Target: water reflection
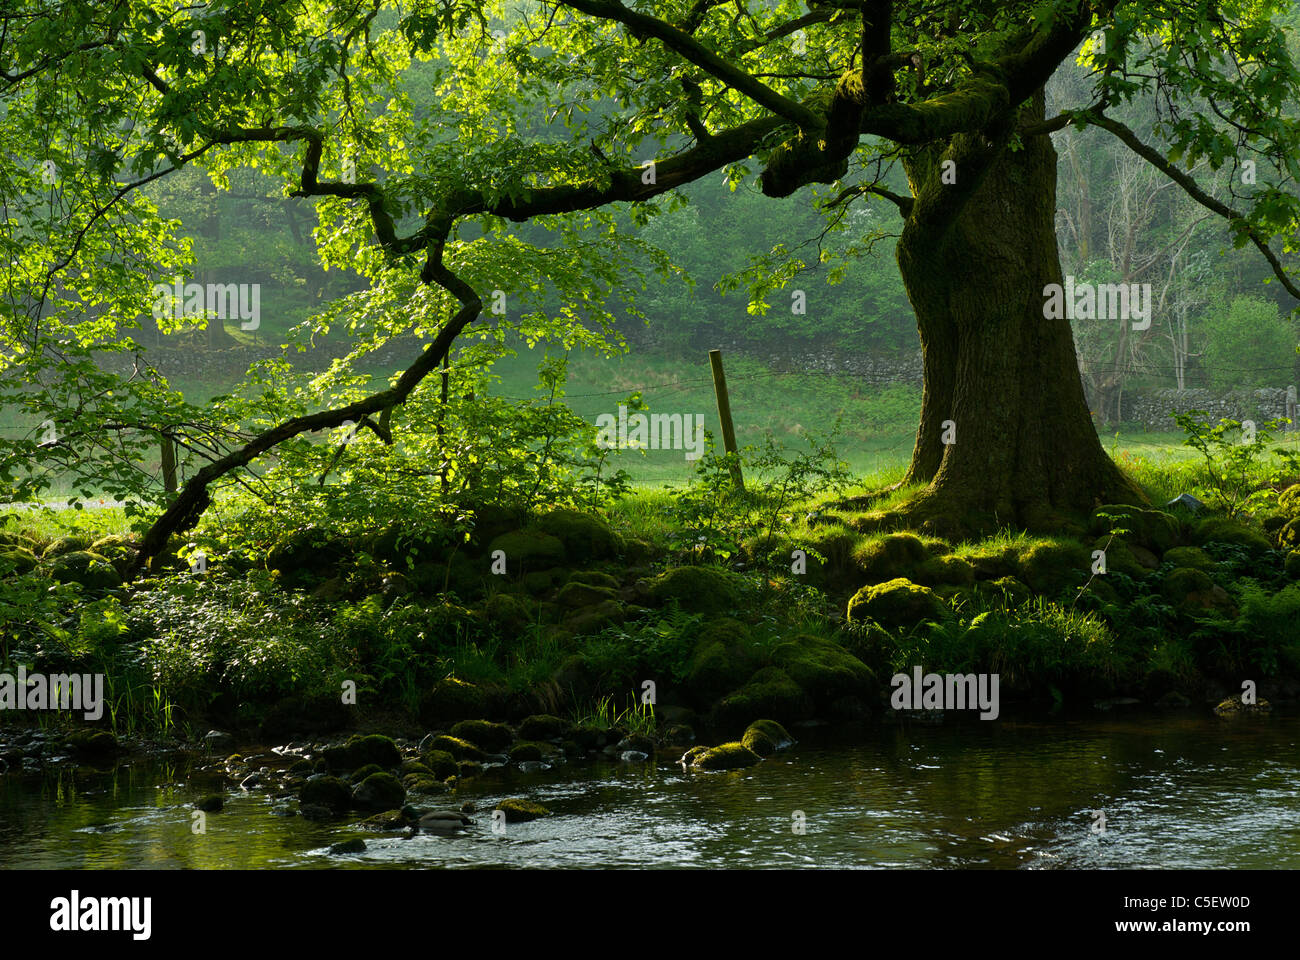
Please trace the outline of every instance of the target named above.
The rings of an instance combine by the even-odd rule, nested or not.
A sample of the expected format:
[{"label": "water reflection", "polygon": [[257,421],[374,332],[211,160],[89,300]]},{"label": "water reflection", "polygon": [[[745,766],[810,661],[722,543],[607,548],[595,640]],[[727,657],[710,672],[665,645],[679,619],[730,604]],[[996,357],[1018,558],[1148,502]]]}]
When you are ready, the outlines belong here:
[{"label": "water reflection", "polygon": [[[1191,715],[1114,717],[1084,722],[1005,722],[873,728],[851,736],[802,732],[800,745],[749,770],[722,774],[687,774],[675,765],[575,763],[537,774],[499,773],[458,792],[487,812],[502,797],[526,795],[553,810],[553,817],[492,832],[490,813],[481,812],[471,833],[454,837],[364,833],[351,821],[323,824],[283,815],[286,804],[262,792],[230,792],[224,811],[208,816],[205,835],[192,832],[192,804],[213,786],[181,766],[136,764],[99,777],[62,772],[36,778],[0,777],[0,867],[140,867],[232,868],[345,866],[363,868],[506,867],[850,867],[889,868],[1300,867],[1300,717],[1280,716],[1225,721]],[[329,845],[361,834],[368,842],[364,853],[332,856]],[[1104,812],[1105,832],[1095,832],[1097,810]]]}]

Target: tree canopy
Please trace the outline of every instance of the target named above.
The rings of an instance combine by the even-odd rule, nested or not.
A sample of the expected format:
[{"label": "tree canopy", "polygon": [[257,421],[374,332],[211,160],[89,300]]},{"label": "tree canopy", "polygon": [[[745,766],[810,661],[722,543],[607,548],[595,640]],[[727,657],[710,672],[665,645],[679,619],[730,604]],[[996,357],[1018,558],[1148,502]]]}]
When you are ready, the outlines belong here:
[{"label": "tree canopy", "polygon": [[[382,445],[398,430],[428,429],[400,411],[433,387],[427,379],[465,337],[489,354],[507,328],[526,338],[605,344],[618,307],[636,308],[625,278],[672,271],[672,235],[652,246],[635,228],[674,204],[677,189],[706,176],[756,177],[767,197],[787,198],[807,187],[833,222],[855,203],[889,203],[908,226],[945,233],[986,184],[1034,141],[1069,126],[1098,126],[1225,225],[1236,246],[1254,245],[1292,296],[1300,295],[1288,264],[1297,228],[1297,73],[1282,20],[1290,5],[1266,0],[1137,0],[1133,2],[926,0],[740,0],[496,2],[331,3],[221,0],[189,7],[135,0],[101,3],[18,0],[0,13],[0,83],[7,168],[3,171],[5,295],[1,308],[6,401],[26,407],[46,427],[4,447],[0,468],[21,497],[39,489],[49,464],[110,483],[157,513],[142,552],[153,556],[209,506],[213,484],[235,482],[260,458],[307,433],[357,424]],[[143,358],[126,379],[98,369],[93,350],[144,356],[134,335],[160,281],[185,274],[193,251],[148,196],[149,185],[196,166],[222,191],[251,167],[288,195],[316,202],[315,253],[323,269],[359,272],[364,288],[331,301],[302,333],[347,329],[354,351],[295,392],[272,363],[253,372],[266,389],[194,406],[149,375]],[[139,450],[167,435],[201,462],[175,497],[134,468]],[[371,390],[353,365],[392,337],[417,335],[425,347],[384,389]],[[1041,91],[1061,65],[1077,56],[1091,71],[1076,100],[1044,116]],[[1127,103],[1155,101],[1150,130],[1134,130],[1122,120]],[[788,282],[798,264],[753,275],[754,296]],[[935,475],[924,424],[916,457]]]}]

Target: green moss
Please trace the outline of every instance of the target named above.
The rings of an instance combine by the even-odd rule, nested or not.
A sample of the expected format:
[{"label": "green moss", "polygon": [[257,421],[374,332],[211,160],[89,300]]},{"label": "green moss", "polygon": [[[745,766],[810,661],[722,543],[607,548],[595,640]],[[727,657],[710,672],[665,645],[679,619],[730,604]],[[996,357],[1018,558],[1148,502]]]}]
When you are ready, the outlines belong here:
[{"label": "green moss", "polygon": [[958,556],[948,555],[929,559],[917,567],[914,579],[920,584],[933,587],[943,585],[966,587],[973,584],[976,576],[976,568],[969,560]]},{"label": "green moss", "polygon": [[482,717],[487,711],[487,696],[478,686],[455,678],[447,678],[436,683],[431,691],[423,698],[420,709],[420,718],[430,725],[457,720]]},{"label": "green moss", "polygon": [[1204,551],[1197,547],[1174,547],[1165,553],[1163,560],[1177,567],[1184,567],[1210,571],[1216,566],[1215,561]]},{"label": "green moss", "polygon": [[1109,504],[1097,508],[1092,515],[1090,528],[1095,535],[1107,534],[1115,528],[1128,531],[1122,535],[1128,540],[1161,554],[1179,543],[1182,535],[1182,526],[1178,518],[1164,511],[1140,508],[1128,505]]},{"label": "green moss", "polygon": [[710,748],[703,745],[697,745],[687,749],[679,761],[689,768],[697,757],[707,752]]},{"label": "green moss", "polygon": [[1279,547],[1285,550],[1292,551],[1300,548],[1300,518],[1295,518],[1287,521],[1278,531],[1276,537]]},{"label": "green moss", "polygon": [[[489,545],[489,557],[497,550],[504,551],[507,575],[516,575],[531,569],[543,569],[559,565],[565,557],[565,546],[558,538],[536,529],[526,529],[502,534],[494,538]],[[485,565],[484,574],[489,569]]]},{"label": "green moss", "polygon": [[533,742],[520,742],[511,748],[509,752],[509,759],[516,763],[527,761],[541,761],[544,755],[540,745]]},{"label": "green moss", "polygon": [[691,762],[692,769],[710,771],[737,769],[751,766],[761,761],[762,757],[741,742],[730,742],[714,747],[696,755]]},{"label": "green moss", "polygon": [[569,735],[572,725],[563,719],[550,715],[543,714],[526,717],[519,725],[518,730],[520,739],[528,741],[543,741],[563,738]]},{"label": "green moss", "polygon": [[858,570],[868,583],[878,583],[903,577],[912,578],[923,563],[930,559],[930,553],[919,538],[909,533],[895,533],[860,543],[853,552],[853,559]]},{"label": "green moss", "polygon": [[1018,578],[1041,596],[1056,597],[1068,588],[1080,585],[1090,576],[1092,560],[1090,550],[1078,541],[1061,538],[1037,540],[1026,549],[1021,551],[1016,565]]},{"label": "green moss", "polygon": [[1214,583],[1205,572],[1191,568],[1177,568],[1167,574],[1162,585],[1162,593],[1172,604],[1185,611],[1209,610],[1224,613],[1233,612],[1233,605],[1228,594]]},{"label": "green moss", "polygon": [[472,743],[488,751],[499,752],[505,749],[515,738],[509,727],[504,724],[481,720],[466,720],[457,723],[451,729],[452,736]]},{"label": "green moss", "polygon": [[555,601],[568,609],[576,609],[595,605],[609,601],[618,602],[619,596],[616,590],[610,587],[590,584],[572,579],[559,590]]},{"label": "green moss", "polygon": [[1284,563],[1284,570],[1287,576],[1291,579],[1300,579],[1300,551],[1292,550],[1286,556]]},{"label": "green moss", "polygon": [[106,558],[124,579],[134,567],[138,554],[138,546],[126,536],[113,535],[96,540],[90,547],[90,551]]},{"label": "green moss", "polygon": [[468,760],[481,761],[485,756],[484,752],[471,742],[454,736],[443,735],[436,737],[428,743],[431,750],[444,751],[449,754],[457,761]]},{"label": "green moss", "polygon": [[649,587],[651,597],[660,604],[676,601],[682,609],[692,612],[715,613],[734,611],[740,608],[746,582],[736,574],[716,567],[687,566],[669,569],[651,580]]},{"label": "green moss", "polygon": [[602,519],[578,511],[562,509],[543,515],[536,523],[538,529],[558,539],[562,544],[568,556],[579,562],[604,559],[617,556],[622,546],[618,537]]},{"label": "green moss", "polygon": [[1131,547],[1123,540],[1118,537],[1101,536],[1094,542],[1093,549],[1105,551],[1106,573],[1120,573],[1136,579],[1142,579],[1149,575],[1151,570],[1141,563]]},{"label": "green moss", "polygon": [[753,641],[748,626],[730,617],[710,621],[702,628],[687,668],[685,683],[691,694],[701,702],[711,702],[742,685],[758,666],[752,651]]},{"label": "green moss", "polygon": [[534,621],[534,607],[526,598],[506,592],[498,592],[487,598],[484,604],[484,615],[489,623],[503,627],[514,633],[518,633]]},{"label": "green moss", "polygon": [[66,745],[76,759],[88,762],[106,762],[111,760],[121,749],[115,736],[109,730],[77,729],[66,738]]},{"label": "green moss", "polygon": [[88,552],[92,542],[88,537],[77,535],[66,535],[56,539],[47,546],[42,553],[43,558],[53,558],[76,552]]},{"label": "green moss", "polygon": [[336,815],[340,815],[350,808],[352,801],[352,792],[347,783],[337,777],[321,777],[323,778],[309,780],[302,785],[299,795],[300,806],[323,806]]},{"label": "green moss", "polygon": [[811,714],[811,703],[801,688],[781,668],[770,666],[757,671],[745,685],[722,698],[713,708],[712,715],[714,725],[723,729],[741,730],[756,718],[771,717],[785,723],[794,723],[808,718]]},{"label": "green moss", "polygon": [[32,551],[22,547],[10,547],[0,550],[0,572],[8,568],[21,575],[28,573],[38,565],[38,559]]},{"label": "green moss", "polygon": [[780,644],[773,651],[772,660],[811,700],[815,708],[823,708],[846,695],[869,701],[875,694],[877,685],[872,671],[858,659],[833,642],[811,635],[799,635],[791,641]]},{"label": "green moss", "polygon": [[552,815],[550,811],[540,804],[521,798],[510,798],[500,801],[494,809],[502,811],[506,823],[519,823],[531,821]]},{"label": "green moss", "polygon": [[456,774],[457,770],[456,758],[449,751],[437,749],[429,749],[421,755],[422,763],[431,770],[434,777],[443,780]]},{"label": "green moss", "polygon": [[367,777],[374,773],[383,772],[382,768],[375,764],[368,764],[352,772],[348,779],[351,784],[355,785],[360,783]]},{"label": "green moss", "polygon": [[847,613],[848,620],[855,623],[871,620],[890,627],[912,626],[923,621],[938,621],[947,617],[947,609],[929,588],[918,585],[904,578],[899,578],[880,584],[863,587],[849,601]]},{"label": "green moss", "polygon": [[414,774],[403,778],[403,784],[410,793],[429,795],[435,795],[448,792],[448,788],[446,784],[436,777]]},{"label": "green moss", "polygon": [[1300,516],[1300,482],[1288,487],[1279,494],[1278,499],[1279,508],[1290,517]]},{"label": "green moss", "polygon": [[551,589],[553,582],[553,571],[546,570],[544,571],[532,571],[525,573],[522,579],[522,584],[529,593],[535,595],[542,595]]},{"label": "green moss", "polygon": [[401,753],[390,738],[378,735],[353,736],[343,745],[326,748],[322,753],[331,770],[354,770],[372,763],[382,769],[397,768],[401,762]]},{"label": "green moss", "polygon": [[620,582],[612,575],[599,571],[579,571],[572,574],[569,578],[569,582],[605,588],[616,591],[620,586]]},{"label": "green moss", "polygon": [[50,575],[56,580],[63,583],[76,583],[88,590],[99,591],[110,589],[121,585],[123,579],[116,569],[106,558],[84,550],[79,550],[55,556],[50,568]]},{"label": "green moss", "polygon": [[1267,553],[1271,546],[1266,536],[1261,532],[1238,522],[1222,517],[1207,517],[1192,524],[1191,537],[1195,544],[1202,546],[1213,542],[1232,544],[1244,547],[1257,554]]},{"label": "green moss", "polygon": [[357,786],[353,794],[353,802],[359,809],[378,811],[394,810],[401,807],[405,800],[405,789],[394,775],[384,772],[377,772],[369,775]]},{"label": "green moss", "polygon": [[741,739],[742,745],[761,757],[766,757],[792,744],[794,740],[780,724],[770,720],[756,720],[746,729]]}]

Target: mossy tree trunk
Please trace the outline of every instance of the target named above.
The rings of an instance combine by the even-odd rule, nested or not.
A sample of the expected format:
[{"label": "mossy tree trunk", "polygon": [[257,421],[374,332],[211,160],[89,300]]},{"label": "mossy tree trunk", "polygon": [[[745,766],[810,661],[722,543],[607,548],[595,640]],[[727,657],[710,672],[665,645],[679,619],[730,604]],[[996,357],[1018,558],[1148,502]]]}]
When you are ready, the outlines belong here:
[{"label": "mossy tree trunk", "polygon": [[[900,269],[917,318],[924,359],[924,390],[921,421],[906,481],[929,485],[906,509],[913,518],[938,531],[953,532],[992,525],[1058,526],[1061,518],[1107,502],[1140,502],[1144,496],[1123,476],[1101,446],[1087,407],[1068,319],[1044,318],[1044,286],[1063,282],[1054,229],[1056,202],[1056,153],[1047,133],[1027,137],[1013,150],[1010,128],[990,136],[959,136],[943,146],[914,150],[905,163],[915,200],[896,250]],[[1043,120],[1042,91],[1020,113],[1020,124]]]}]

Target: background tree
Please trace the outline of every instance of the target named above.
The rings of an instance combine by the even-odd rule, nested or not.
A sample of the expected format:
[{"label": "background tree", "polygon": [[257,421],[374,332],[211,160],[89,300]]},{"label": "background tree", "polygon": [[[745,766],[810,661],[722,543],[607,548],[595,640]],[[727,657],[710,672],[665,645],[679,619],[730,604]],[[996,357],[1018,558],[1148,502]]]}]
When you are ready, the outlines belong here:
[{"label": "background tree", "polygon": [[[29,385],[49,392],[50,356],[118,337],[113,316],[135,316],[160,263],[180,257],[139,188],[194,162],[226,189],[230,169],[256,165],[296,196],[317,198],[321,264],[360,270],[370,287],[323,312],[318,326],[347,323],[363,356],[387,337],[428,334],[428,347],[385,389],[360,395],[344,364],[313,384],[328,407],[295,415],[231,444],[225,434],[145,536],[143,556],[157,553],[211,503],[210,487],[296,436],[353,422],[390,442],[396,414],[484,310],[506,301],[518,329],[578,338],[577,328],[613,321],[597,292],[619,293],[622,268],[662,266],[602,208],[629,202],[634,222],[654,214],[654,199],[704,176],[746,177],[756,163],[762,192],[778,199],[820,183],[829,216],[867,198],[893,203],[904,221],[896,253],[925,354],[923,411],[907,480],[927,486],[888,519],[953,533],[1007,521],[1049,525],[1096,502],[1141,498],[1102,450],[1085,405],[1068,318],[1044,316],[1044,288],[1063,279],[1055,241],[1056,156],[1049,135],[1071,124],[1103,128],[1227,223],[1237,244],[1254,243],[1292,296],[1298,292],[1268,241],[1296,233],[1295,125],[1282,109],[1300,90],[1273,2],[1075,1],[1022,2],[859,0],[754,3],[693,0],[629,6],[613,0],[522,3],[223,2],[181,11],[140,0],[80,5],[34,1],[5,8],[0,54],[7,140],[22,163],[8,180],[6,347]],[[1094,71],[1089,96],[1047,116],[1044,86],[1080,49]],[[60,407],[87,434],[150,429],[116,393],[91,428],[81,407]],[[1153,95],[1163,109],[1150,144],[1111,113],[1116,106]],[[1234,206],[1218,200],[1174,164],[1231,169]],[[576,236],[596,218],[608,231],[599,253]],[[549,247],[507,227],[527,220],[552,233]],[[570,307],[545,323],[535,311],[550,296]],[[1246,160],[1258,160],[1258,175],[1244,192],[1236,174]],[[895,164],[903,166],[910,196],[892,188]],[[1210,105],[1212,116],[1182,112],[1181,100]],[[423,86],[402,75],[417,60]],[[791,272],[776,270],[768,284],[788,284]]]}]

